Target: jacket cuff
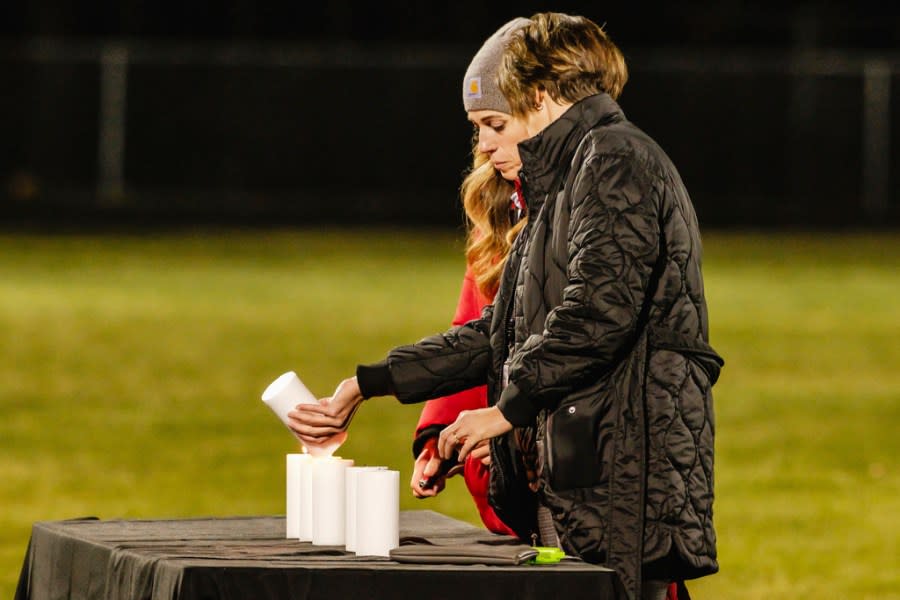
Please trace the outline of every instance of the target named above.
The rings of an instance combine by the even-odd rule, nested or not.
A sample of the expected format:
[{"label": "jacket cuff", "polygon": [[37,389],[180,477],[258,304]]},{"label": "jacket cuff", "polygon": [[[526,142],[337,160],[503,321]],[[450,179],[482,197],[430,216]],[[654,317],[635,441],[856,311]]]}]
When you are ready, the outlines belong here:
[{"label": "jacket cuff", "polygon": [[412,446],[413,455],[414,459],[417,459],[425,444],[430,438],[439,436],[440,432],[447,427],[447,425],[441,424],[434,424],[422,428],[417,433]]},{"label": "jacket cuff", "polygon": [[380,396],[393,395],[394,391],[393,381],[392,381],[389,368],[386,360],[374,364],[366,365],[358,365],[356,369],[357,382],[362,396],[367,399],[374,396]]},{"label": "jacket cuff", "polygon": [[533,405],[531,401],[527,399],[515,383],[510,382],[503,391],[496,405],[507,421],[516,427],[523,427],[532,424],[537,415],[539,408]]}]

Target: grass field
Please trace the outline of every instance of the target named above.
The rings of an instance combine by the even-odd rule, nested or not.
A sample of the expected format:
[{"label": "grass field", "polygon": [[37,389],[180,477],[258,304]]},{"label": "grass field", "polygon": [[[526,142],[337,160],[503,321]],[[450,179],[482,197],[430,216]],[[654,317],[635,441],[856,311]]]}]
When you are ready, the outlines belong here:
[{"label": "grass field", "polygon": [[[440,231],[246,231],[209,229],[166,233],[55,236],[0,234],[0,597],[11,599],[33,522],[94,515],[104,519],[283,514],[284,454],[298,448],[258,395],[282,371],[294,369],[314,392],[324,396],[361,361],[377,361],[388,348],[445,328],[453,314],[463,267],[459,234]],[[900,426],[900,235],[710,234],[705,234],[705,270],[713,344],[727,361],[715,392],[717,416],[716,513],[721,573],[690,585],[694,598],[900,598]],[[410,441],[419,408],[380,398],[362,408],[340,453],[361,463],[391,465],[408,482],[411,464]],[[429,508],[478,522],[460,479],[435,500],[417,501],[403,492],[402,509]]]}]

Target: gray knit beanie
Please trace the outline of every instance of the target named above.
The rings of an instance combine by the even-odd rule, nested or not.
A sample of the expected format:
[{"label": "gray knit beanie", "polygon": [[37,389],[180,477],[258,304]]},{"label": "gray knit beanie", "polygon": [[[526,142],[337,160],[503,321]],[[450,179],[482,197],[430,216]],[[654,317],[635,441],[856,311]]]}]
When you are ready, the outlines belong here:
[{"label": "gray knit beanie", "polygon": [[466,111],[481,110],[495,110],[509,114],[511,110],[508,102],[500,90],[498,82],[498,73],[504,50],[514,32],[531,23],[530,19],[519,17],[508,22],[487,39],[472,60],[465,74],[463,85],[463,103]]}]

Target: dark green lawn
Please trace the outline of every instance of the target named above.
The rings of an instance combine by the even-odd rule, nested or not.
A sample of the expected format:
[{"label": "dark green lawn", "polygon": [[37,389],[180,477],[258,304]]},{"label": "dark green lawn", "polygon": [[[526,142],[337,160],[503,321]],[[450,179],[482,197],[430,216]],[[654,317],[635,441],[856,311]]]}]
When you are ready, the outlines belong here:
[{"label": "dark green lawn", "polygon": [[[318,395],[325,395],[361,361],[376,361],[390,347],[445,328],[452,316],[463,271],[460,235],[441,231],[270,231],[204,230],[163,234],[59,236],[0,234],[0,597],[12,597],[32,522],[94,515],[103,518],[283,514],[284,454],[297,450],[292,438],[258,397],[278,374],[293,368]],[[721,573],[690,586],[696,598],[900,598],[900,473],[900,237],[896,235],[764,235],[707,233],[705,269],[713,344],[727,361],[717,388],[717,519]],[[419,408],[377,398],[362,408],[340,453],[361,463],[391,465],[407,482],[411,471],[410,439]],[[419,501],[402,492],[402,508],[430,508],[478,522],[460,479],[435,500]]]}]

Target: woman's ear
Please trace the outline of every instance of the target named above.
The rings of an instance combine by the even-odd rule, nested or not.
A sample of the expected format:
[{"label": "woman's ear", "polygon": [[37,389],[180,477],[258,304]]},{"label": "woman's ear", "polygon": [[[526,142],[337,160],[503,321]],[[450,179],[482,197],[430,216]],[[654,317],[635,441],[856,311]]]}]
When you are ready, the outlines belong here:
[{"label": "woman's ear", "polygon": [[543,106],[545,91],[542,87],[536,87],[533,91],[533,101],[532,105],[534,109],[538,111],[542,110]]}]

